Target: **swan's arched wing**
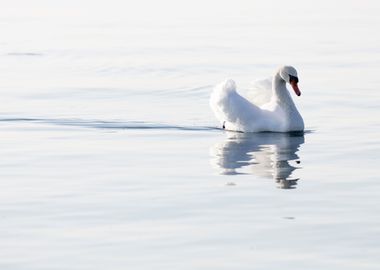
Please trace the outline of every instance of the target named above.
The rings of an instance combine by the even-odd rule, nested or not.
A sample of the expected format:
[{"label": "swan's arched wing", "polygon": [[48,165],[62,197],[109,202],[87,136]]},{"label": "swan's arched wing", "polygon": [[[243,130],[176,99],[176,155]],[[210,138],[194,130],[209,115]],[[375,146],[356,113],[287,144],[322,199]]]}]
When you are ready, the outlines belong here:
[{"label": "swan's arched wing", "polygon": [[228,116],[226,114],[226,107],[228,107],[228,102],[230,94],[231,95],[237,95],[236,90],[236,85],[234,81],[230,79],[226,79],[226,80],[216,85],[213,90],[210,97],[210,105],[216,116],[218,120],[222,123],[227,120]]},{"label": "swan's arched wing", "polygon": [[[261,109],[239,94],[236,90],[236,83],[232,80],[226,80],[215,87],[210,97],[210,105],[216,116],[218,120],[222,123],[225,128],[229,130],[244,131],[248,131],[251,124],[259,125],[261,117]],[[257,121],[252,121],[253,119],[257,119]]]},{"label": "swan's arched wing", "polygon": [[250,86],[246,94],[247,99],[251,101],[254,104],[260,107],[264,104],[268,103],[271,99],[273,93],[272,92],[272,77],[270,77],[265,79],[253,81]]}]

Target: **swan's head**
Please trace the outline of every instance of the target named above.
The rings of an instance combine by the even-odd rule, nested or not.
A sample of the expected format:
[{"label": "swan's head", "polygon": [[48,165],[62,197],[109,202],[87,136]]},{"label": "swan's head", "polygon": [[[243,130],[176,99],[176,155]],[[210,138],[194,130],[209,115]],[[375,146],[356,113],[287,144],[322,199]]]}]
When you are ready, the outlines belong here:
[{"label": "swan's head", "polygon": [[297,96],[300,96],[301,94],[301,93],[298,87],[298,77],[297,72],[295,68],[291,66],[284,66],[280,68],[279,73],[279,74],[283,80],[291,85],[293,89]]}]

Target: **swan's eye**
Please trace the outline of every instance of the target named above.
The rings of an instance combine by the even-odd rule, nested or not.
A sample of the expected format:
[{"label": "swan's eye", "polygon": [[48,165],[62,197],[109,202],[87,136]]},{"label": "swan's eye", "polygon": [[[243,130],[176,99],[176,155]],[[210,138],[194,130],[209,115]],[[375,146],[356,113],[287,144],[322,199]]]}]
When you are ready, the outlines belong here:
[{"label": "swan's eye", "polygon": [[297,77],[290,75],[289,76],[290,79],[289,80],[290,84],[292,81],[295,81],[295,83],[298,83],[299,79],[298,81],[298,77]]}]

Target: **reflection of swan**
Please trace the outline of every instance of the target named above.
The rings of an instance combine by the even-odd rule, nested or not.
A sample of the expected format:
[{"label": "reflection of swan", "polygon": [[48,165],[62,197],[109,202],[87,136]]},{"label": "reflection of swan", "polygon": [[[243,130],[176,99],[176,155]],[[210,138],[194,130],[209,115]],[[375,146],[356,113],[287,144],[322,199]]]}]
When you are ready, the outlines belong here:
[{"label": "reflection of swan", "polygon": [[235,175],[244,173],[245,169],[250,169],[251,173],[260,177],[272,178],[278,183],[280,188],[291,188],[296,185],[298,179],[291,177],[294,170],[299,169],[296,164],[300,164],[299,156],[297,155],[300,145],[304,143],[304,138],[303,134],[283,133],[232,133],[228,133],[227,140],[214,146],[211,151],[213,156],[212,163],[219,169],[221,174]]},{"label": "reflection of swan", "polygon": [[297,72],[292,66],[284,66],[278,70],[273,78],[272,84],[265,88],[260,92],[270,92],[269,98],[260,102],[257,99],[249,100],[240,95],[236,90],[236,86],[234,80],[227,80],[223,82],[215,87],[210,99],[210,105],[219,121],[223,124],[223,128],[229,130],[247,132],[259,132],[266,131],[279,132],[300,131],[304,131],[304,122],[295,105],[286,87],[286,83],[290,84],[297,96],[302,95],[297,85],[298,81]]}]

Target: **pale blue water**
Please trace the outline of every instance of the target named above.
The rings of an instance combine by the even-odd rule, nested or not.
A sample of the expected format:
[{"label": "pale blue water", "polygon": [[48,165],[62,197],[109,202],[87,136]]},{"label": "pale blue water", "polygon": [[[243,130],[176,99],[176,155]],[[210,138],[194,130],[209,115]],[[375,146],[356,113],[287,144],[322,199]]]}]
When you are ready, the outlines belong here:
[{"label": "pale blue water", "polygon": [[[346,269],[378,269],[380,262],[380,187],[378,174],[380,143],[380,76],[379,4],[375,1],[320,1],[314,4],[291,0],[281,4],[276,1],[195,1],[187,3],[171,1],[68,1],[62,2],[42,1],[5,1],[0,12],[0,135],[0,268],[12,270],[37,269]],[[213,85],[228,77],[235,79],[241,89],[247,88],[251,80],[268,77],[282,64],[290,64],[298,68],[302,97],[293,97],[306,122],[306,134],[244,134],[223,132],[207,104]]]}]

